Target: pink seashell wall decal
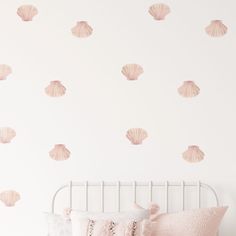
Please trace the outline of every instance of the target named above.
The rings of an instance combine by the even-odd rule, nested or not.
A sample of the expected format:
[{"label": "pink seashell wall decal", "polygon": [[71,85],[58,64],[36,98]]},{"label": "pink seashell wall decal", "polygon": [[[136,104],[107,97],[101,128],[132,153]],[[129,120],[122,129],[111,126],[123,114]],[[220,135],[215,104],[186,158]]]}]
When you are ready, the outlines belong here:
[{"label": "pink seashell wall decal", "polygon": [[212,20],[209,26],[206,27],[205,30],[208,35],[212,37],[220,37],[226,34],[227,32],[227,26],[224,25],[221,20]]},{"label": "pink seashell wall decal", "polygon": [[10,190],[2,192],[0,194],[0,199],[7,207],[11,207],[14,206],[17,201],[20,200],[20,194],[17,192],[13,190]]},{"label": "pink seashell wall decal", "polygon": [[60,81],[51,81],[49,87],[48,85],[45,89],[45,91],[48,96],[55,97],[59,97],[64,95],[66,91],[66,88],[62,85]]},{"label": "pink seashell wall decal", "polygon": [[155,4],[151,6],[150,5],[149,12],[154,18],[156,20],[161,21],[159,20],[164,20],[167,14],[168,15],[170,13],[170,9],[169,6],[168,6],[164,4],[160,3],[161,4]]},{"label": "pink seashell wall decal", "polygon": [[16,136],[16,133],[12,128],[8,127],[3,127],[1,128],[0,129],[0,143],[10,143],[12,139]]},{"label": "pink seashell wall decal", "polygon": [[8,75],[12,73],[11,67],[9,66],[4,64],[0,64],[0,80],[5,80],[6,79]]},{"label": "pink seashell wall decal", "polygon": [[204,158],[204,153],[200,150],[198,146],[194,145],[190,146],[189,146],[187,150],[183,153],[183,159],[188,162],[193,163],[199,162],[203,160]]},{"label": "pink seashell wall decal", "polygon": [[140,65],[136,64],[125,64],[127,65],[123,66],[122,71],[123,75],[129,80],[137,80],[140,75],[144,72],[142,67]]},{"label": "pink seashell wall decal", "polygon": [[200,88],[192,81],[184,81],[183,85],[178,88],[178,91],[181,96],[189,98],[192,97],[197,96],[200,92]]},{"label": "pink seashell wall decal", "polygon": [[49,152],[49,154],[51,158],[57,161],[61,161],[66,160],[70,157],[70,151],[66,148],[64,144],[56,144],[53,149]]},{"label": "pink seashell wall decal", "polygon": [[72,34],[77,37],[83,38],[87,37],[91,35],[93,31],[92,27],[85,21],[80,21],[76,23],[76,27],[75,25],[71,30]]},{"label": "pink seashell wall decal", "polygon": [[23,5],[19,7],[17,11],[17,13],[21,18],[24,21],[32,21],[34,16],[38,14],[38,11],[36,7],[32,5]]},{"label": "pink seashell wall decal", "polygon": [[140,128],[132,128],[127,131],[126,136],[131,142],[131,143],[135,145],[142,144],[143,140],[147,138],[148,136],[147,132],[144,129]]}]

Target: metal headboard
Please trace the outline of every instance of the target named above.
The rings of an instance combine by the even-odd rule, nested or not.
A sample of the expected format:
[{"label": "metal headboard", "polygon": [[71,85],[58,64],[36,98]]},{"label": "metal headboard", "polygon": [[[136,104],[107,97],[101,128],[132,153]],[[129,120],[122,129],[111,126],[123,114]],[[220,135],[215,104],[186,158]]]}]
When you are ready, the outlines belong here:
[{"label": "metal headboard", "polygon": [[186,209],[185,208],[185,201],[186,196],[185,191],[187,187],[195,187],[197,190],[197,197],[198,207],[201,208],[201,201],[202,197],[201,190],[204,189],[208,190],[214,197],[216,202],[216,206],[219,206],[219,200],[215,190],[209,185],[199,181],[195,182],[187,182],[183,181],[179,182],[171,182],[167,181],[163,182],[156,182],[152,181],[146,182],[135,182],[137,181],[129,182],[119,182],[121,181],[113,182],[103,182],[105,181],[97,182],[87,182],[89,181],[81,182],[74,182],[70,181],[69,183],[63,185],[57,190],[53,196],[52,203],[52,213],[54,213],[55,207],[55,201],[58,194],[62,189],[68,188],[69,200],[69,207],[73,209],[73,199],[72,188],[76,186],[84,187],[85,191],[85,210],[88,211],[88,198],[89,190],[88,192],[89,187],[100,187],[100,191],[101,197],[100,196],[101,206],[101,211],[104,212],[104,187],[116,187],[117,199],[117,211],[120,212],[120,204],[121,200],[120,193],[120,187],[131,187],[133,196],[133,202],[136,202],[136,198],[137,194],[136,189],[138,187],[148,187],[149,195],[149,199],[152,203],[153,191],[153,187],[163,187],[165,190],[165,212],[169,212],[169,198],[170,188],[177,187],[181,188],[181,202],[182,210]]}]

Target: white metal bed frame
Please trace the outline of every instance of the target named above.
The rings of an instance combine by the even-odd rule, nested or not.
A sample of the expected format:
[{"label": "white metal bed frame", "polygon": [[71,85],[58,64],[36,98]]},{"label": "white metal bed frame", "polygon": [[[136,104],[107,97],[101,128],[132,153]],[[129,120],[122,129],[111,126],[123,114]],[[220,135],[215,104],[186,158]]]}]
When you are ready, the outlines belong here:
[{"label": "white metal bed frame", "polygon": [[121,187],[131,187],[133,196],[133,202],[137,202],[136,201],[137,192],[136,191],[137,187],[148,187],[149,195],[149,199],[152,203],[153,193],[153,187],[163,187],[165,190],[165,212],[169,212],[169,198],[170,188],[177,187],[181,188],[181,202],[182,210],[185,210],[185,204],[186,196],[185,191],[187,187],[195,187],[197,190],[197,195],[196,197],[198,205],[198,208],[201,208],[201,198],[202,200],[201,189],[205,189],[211,192],[214,197],[216,202],[216,206],[219,206],[219,200],[216,191],[210,185],[203,183],[199,181],[195,182],[187,182],[183,181],[179,182],[171,182],[167,181],[163,182],[157,182],[153,181],[145,182],[135,182],[137,181],[129,182],[119,182],[121,181],[113,182],[106,182],[102,181],[98,182],[87,182],[89,181],[81,182],[74,182],[70,181],[69,183],[63,185],[57,190],[53,196],[52,203],[52,208],[51,210],[53,214],[55,210],[55,204],[56,198],[59,192],[64,189],[68,187],[69,201],[69,207],[73,210],[73,196],[72,188],[78,186],[85,188],[85,211],[88,211],[89,198],[88,197],[89,193],[88,189],[91,187],[100,187],[100,200],[101,212],[104,212],[104,187],[116,187],[117,199],[117,211],[120,212],[120,206],[121,200],[120,191]]}]

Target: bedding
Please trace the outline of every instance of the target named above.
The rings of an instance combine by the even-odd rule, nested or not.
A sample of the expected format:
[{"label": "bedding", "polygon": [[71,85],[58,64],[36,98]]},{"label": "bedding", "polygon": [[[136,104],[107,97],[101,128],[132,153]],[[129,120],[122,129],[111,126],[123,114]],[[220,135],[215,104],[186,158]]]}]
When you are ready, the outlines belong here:
[{"label": "bedding", "polygon": [[139,221],[130,221],[124,222],[126,221],[116,222],[116,223],[112,221],[108,220],[91,220],[87,219],[87,220],[83,219],[78,221],[77,224],[79,224],[80,231],[78,232],[74,232],[73,230],[73,236],[114,236],[112,235],[121,236],[151,236],[152,231],[151,228],[151,221],[148,219],[143,220]]},{"label": "bedding", "polygon": [[[149,207],[150,214],[150,218],[149,218],[152,223],[152,227],[151,228],[152,232],[151,236],[212,236],[216,236],[219,229],[220,224],[223,217],[228,208],[229,207],[223,207],[203,208],[192,210],[182,211],[174,213],[159,213],[160,207],[156,204],[151,203]],[[140,209],[140,206],[135,206]]]},{"label": "bedding", "polygon": [[216,236],[222,219],[228,207],[216,207],[212,208],[205,208],[180,212],[176,213],[165,213],[161,214],[155,213],[151,215],[152,223],[152,236],[211,236]]},{"label": "bedding", "polygon": [[204,208],[193,210],[183,211],[175,213],[159,213],[160,207],[156,204],[151,204],[147,210],[137,205],[135,205],[136,210],[118,213],[102,213],[86,212],[67,209],[65,210],[63,215],[56,215],[51,213],[47,213],[48,231],[48,236],[111,236],[115,235],[120,236],[178,236],[216,236],[222,219],[228,207],[222,207]]},{"label": "bedding", "polygon": [[84,235],[88,235],[83,233],[87,232],[84,228],[89,225],[89,220],[91,220],[96,223],[96,228],[95,233],[99,232],[99,226],[104,227],[109,224],[113,222],[114,223],[124,223],[119,225],[120,226],[115,228],[120,229],[125,228],[125,224],[128,222],[137,222],[150,217],[150,213],[149,209],[146,209],[139,207],[135,204],[133,208],[133,210],[125,212],[111,212],[105,213],[89,212],[85,212],[74,210],[71,212],[72,228],[73,236]]},{"label": "bedding", "polygon": [[[72,227],[71,219],[73,219],[72,221],[75,222],[80,222],[80,220],[88,220],[86,219],[98,220],[102,221],[111,220],[115,222],[126,221],[139,221],[143,219],[149,218],[149,210],[136,207],[133,208],[135,209],[125,212],[110,212],[106,213],[94,212],[88,212],[75,210],[71,211],[69,208],[65,209],[62,215],[58,214],[46,213],[46,219],[48,227],[48,236],[72,236]],[[76,224],[72,224],[74,225],[73,230],[73,232],[77,233],[81,230],[77,228],[81,226],[79,223]],[[79,235],[81,234],[76,234]]]},{"label": "bedding", "polygon": [[49,213],[45,213],[46,215],[46,220],[48,227],[48,232],[47,236],[72,236],[72,232],[71,221],[67,216],[63,215]]},{"label": "bedding", "polygon": [[111,220],[117,222],[117,221],[128,220],[134,220],[138,221],[140,220],[149,218],[150,215],[149,210],[150,209],[145,209],[140,207],[136,204],[134,204],[133,207],[133,209],[129,211],[119,212],[108,212],[104,213],[100,212],[89,212],[76,210],[72,210],[71,213],[71,217],[75,219],[84,219],[103,220]]}]

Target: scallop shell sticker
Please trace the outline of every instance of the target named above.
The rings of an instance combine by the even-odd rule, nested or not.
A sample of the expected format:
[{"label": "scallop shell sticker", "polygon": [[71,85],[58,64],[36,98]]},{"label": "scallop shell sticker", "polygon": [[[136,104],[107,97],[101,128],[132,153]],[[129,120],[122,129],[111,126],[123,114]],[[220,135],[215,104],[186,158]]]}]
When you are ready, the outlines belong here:
[{"label": "scallop shell sticker", "polygon": [[148,136],[147,132],[144,129],[140,128],[131,128],[133,129],[129,129],[126,134],[126,137],[130,140],[132,144],[137,145],[142,144],[143,140],[147,138]]},{"label": "scallop shell sticker", "polygon": [[78,21],[75,26],[71,29],[72,34],[77,37],[83,38],[88,37],[92,34],[93,30],[91,26],[85,21]]},{"label": "scallop shell sticker", "polygon": [[123,75],[129,80],[137,80],[140,75],[144,72],[142,67],[140,65],[136,64],[125,64],[127,65],[123,66],[122,71]]},{"label": "scallop shell sticker", "polygon": [[16,136],[16,133],[12,128],[8,127],[4,127],[0,128],[0,143],[6,144],[4,143],[10,143],[12,139]]},{"label": "scallop shell sticker", "polygon": [[209,26],[206,27],[205,30],[208,35],[212,37],[220,37],[226,34],[227,32],[227,26],[223,24],[221,20],[212,20]]},{"label": "scallop shell sticker", "polygon": [[70,157],[70,151],[66,148],[64,144],[56,144],[53,149],[49,152],[49,154],[51,158],[57,161],[61,161],[66,160]]},{"label": "scallop shell sticker", "polygon": [[184,81],[183,85],[180,87],[178,89],[179,94],[184,97],[188,98],[197,96],[200,92],[200,88],[192,81]]},{"label": "scallop shell sticker", "polygon": [[11,207],[16,205],[15,204],[19,199],[20,201],[20,194],[17,192],[13,190],[8,190],[10,191],[5,191],[0,193],[0,199],[7,207]]},{"label": "scallop shell sticker", "polygon": [[170,13],[170,9],[169,6],[168,6],[164,4],[160,3],[161,4],[155,4],[151,6],[150,5],[149,12],[153,17],[154,19],[159,21],[164,20],[166,16]]},{"label": "scallop shell sticker", "polygon": [[5,80],[6,79],[8,75],[12,73],[12,71],[10,67],[10,66],[4,64],[0,64],[0,80]]},{"label": "scallop shell sticker", "polygon": [[49,85],[49,87],[48,85],[45,89],[45,91],[48,96],[55,97],[59,97],[64,95],[66,91],[66,88],[62,85],[60,81],[51,81]]},{"label": "scallop shell sticker", "polygon": [[200,149],[198,146],[194,145],[190,146],[189,146],[187,150],[183,153],[183,159],[188,162],[193,163],[199,162],[203,160],[204,158],[204,154]]},{"label": "scallop shell sticker", "polygon": [[23,5],[19,7],[17,11],[17,13],[21,18],[24,21],[32,21],[34,16],[36,16],[38,13],[38,11],[36,7],[32,5]]}]

